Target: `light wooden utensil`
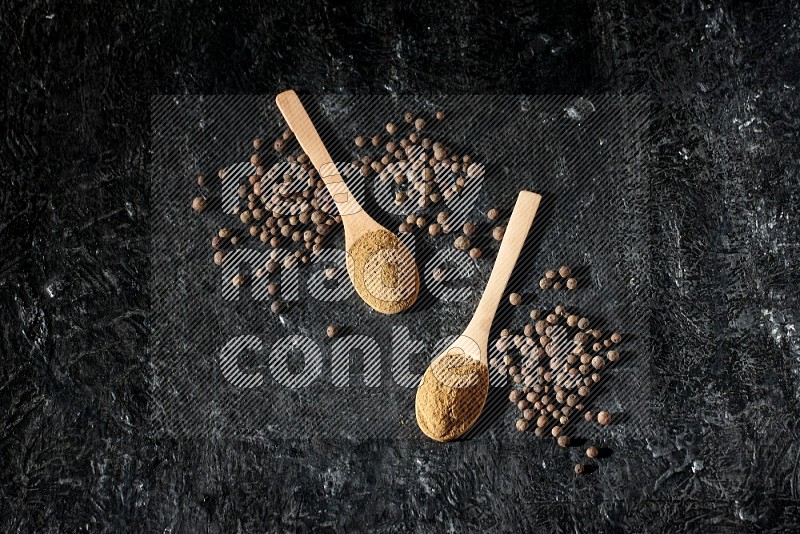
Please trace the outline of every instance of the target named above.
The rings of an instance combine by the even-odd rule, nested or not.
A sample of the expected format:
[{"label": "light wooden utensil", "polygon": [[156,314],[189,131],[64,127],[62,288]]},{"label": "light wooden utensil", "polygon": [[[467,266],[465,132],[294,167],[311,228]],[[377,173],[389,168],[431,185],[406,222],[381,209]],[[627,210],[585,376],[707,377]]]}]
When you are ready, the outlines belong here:
[{"label": "light wooden utensil", "polygon": [[[358,241],[369,234],[381,230],[391,233],[366,213],[351,192],[333,161],[295,91],[288,90],[277,95],[276,100],[277,106],[306,154],[324,182],[341,215],[345,237],[345,249],[349,252]],[[413,257],[400,242],[400,253],[388,254],[372,254],[374,259],[361,274],[366,280],[364,285],[368,288],[380,285],[380,278],[385,271],[378,263],[385,261],[395,261],[392,273],[395,279],[403,280],[409,283],[414,283],[413,296],[406,296],[407,308],[413,303],[419,292],[419,274]],[[382,306],[375,306],[361,293],[369,289],[360,289],[354,278],[360,273],[353,273],[353,263],[348,253],[347,270],[357,291],[362,299],[378,311],[384,313],[395,313],[402,310],[388,310]],[[375,292],[370,292],[368,296],[375,300]]]},{"label": "light wooden utensil", "polygon": [[[530,230],[542,197],[538,194],[522,190],[518,196],[489,279],[472,319],[462,334],[449,346],[440,353],[432,362],[445,355],[462,353],[480,361],[484,365],[488,365],[488,343],[490,331],[498,306]],[[481,412],[488,393],[488,388],[480,404],[480,408],[474,415],[474,420],[465,426],[464,433],[474,424]],[[419,410],[419,395],[417,401],[417,413]],[[436,436],[429,436],[436,440]]]}]

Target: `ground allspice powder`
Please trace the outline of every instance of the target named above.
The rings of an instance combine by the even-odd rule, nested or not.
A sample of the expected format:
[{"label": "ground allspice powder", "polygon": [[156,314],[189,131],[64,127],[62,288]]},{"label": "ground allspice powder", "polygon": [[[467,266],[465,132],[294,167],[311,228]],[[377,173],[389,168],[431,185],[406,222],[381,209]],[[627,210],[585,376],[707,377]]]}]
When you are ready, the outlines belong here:
[{"label": "ground allspice powder", "polygon": [[436,358],[426,370],[416,396],[416,416],[419,427],[430,438],[440,442],[450,441],[463,435],[474,423],[480,415],[488,394],[488,369],[487,365],[461,352],[451,351]]},{"label": "ground allspice powder", "polygon": [[391,232],[381,228],[361,236],[347,251],[347,262],[348,272],[357,292],[373,309],[386,314],[395,314],[408,309],[415,301],[419,291],[420,280],[414,257],[401,241]]}]

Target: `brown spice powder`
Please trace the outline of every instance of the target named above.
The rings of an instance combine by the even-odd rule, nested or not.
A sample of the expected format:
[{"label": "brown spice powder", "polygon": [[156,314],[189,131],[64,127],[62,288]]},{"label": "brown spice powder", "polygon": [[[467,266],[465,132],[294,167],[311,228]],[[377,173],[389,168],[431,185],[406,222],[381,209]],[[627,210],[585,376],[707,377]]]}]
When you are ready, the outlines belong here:
[{"label": "brown spice powder", "polygon": [[347,270],[358,294],[375,310],[387,314],[399,313],[409,308],[416,300],[419,290],[420,280],[414,257],[401,241],[391,232],[381,229],[366,234],[359,238],[347,252]]},{"label": "brown spice powder", "polygon": [[488,392],[488,367],[483,363],[459,351],[452,350],[436,358],[426,370],[416,396],[416,416],[419,427],[427,436],[437,441],[450,441],[459,437],[469,429],[479,417],[485,403]]}]

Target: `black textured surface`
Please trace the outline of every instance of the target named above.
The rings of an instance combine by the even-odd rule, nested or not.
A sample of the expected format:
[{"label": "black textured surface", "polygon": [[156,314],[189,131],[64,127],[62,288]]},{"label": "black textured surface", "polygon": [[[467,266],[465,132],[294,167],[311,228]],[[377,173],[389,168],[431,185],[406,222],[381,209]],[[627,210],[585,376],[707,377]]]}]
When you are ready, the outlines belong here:
[{"label": "black textured surface", "polygon": [[[655,8],[614,0],[600,5],[560,3],[540,8],[521,5],[376,3],[349,9],[289,3],[243,9],[195,3],[189,9],[128,3],[5,2],[0,6],[3,110],[0,288],[2,327],[0,391],[0,528],[4,531],[164,531],[376,530],[613,531],[796,531],[800,526],[800,339],[797,334],[800,242],[799,111],[800,16],[797,3],[684,2]],[[653,356],[651,406],[657,424],[655,437],[627,437],[594,474],[576,480],[567,474],[577,450],[565,452],[539,442],[521,449],[512,441],[470,441],[445,446],[407,442],[347,444],[322,440],[254,441],[155,439],[149,426],[148,293],[149,214],[148,180],[150,96],[161,93],[272,93],[290,86],[309,92],[534,93],[646,93],[653,99],[653,278],[656,303],[652,331],[659,348]]]}]

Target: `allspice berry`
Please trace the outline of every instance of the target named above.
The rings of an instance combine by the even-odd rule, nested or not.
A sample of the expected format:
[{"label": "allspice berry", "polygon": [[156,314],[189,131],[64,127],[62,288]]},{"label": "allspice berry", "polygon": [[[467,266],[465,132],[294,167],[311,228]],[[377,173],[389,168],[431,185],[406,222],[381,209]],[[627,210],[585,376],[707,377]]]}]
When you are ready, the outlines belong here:
[{"label": "allspice berry", "polygon": [[328,338],[333,338],[337,336],[339,332],[339,328],[335,325],[328,325],[326,329],[326,334]]},{"label": "allspice berry", "polygon": [[214,263],[218,266],[221,266],[224,260],[224,253],[221,251],[216,251],[214,254],[213,259]]},{"label": "allspice berry", "polygon": [[366,145],[367,139],[363,136],[356,136],[354,140],[356,146],[360,148],[362,148]]},{"label": "allspice berry", "polygon": [[566,286],[568,290],[572,290],[576,289],[577,285],[577,280],[574,278],[569,278],[566,283]]},{"label": "allspice berry", "polygon": [[499,215],[498,209],[494,208],[490,208],[487,213],[487,217],[490,221],[494,221],[498,219]]},{"label": "allspice berry", "polygon": [[543,277],[543,278],[540,279],[539,284],[540,288],[544,290],[549,289],[552,285],[552,281],[549,279]]},{"label": "allspice berry", "polygon": [[235,287],[239,287],[243,285],[245,281],[244,275],[238,274],[233,277],[232,281],[232,285]]},{"label": "allspice berry", "polygon": [[560,435],[557,441],[559,446],[563,448],[564,448],[568,447],[570,443],[570,439],[568,436],[564,435]]},{"label": "allspice berry", "polygon": [[478,259],[482,256],[482,252],[480,248],[473,248],[469,250],[469,254],[472,259]]},{"label": "allspice berry", "polygon": [[273,314],[278,314],[282,312],[285,306],[285,304],[281,301],[276,300],[271,303],[270,309]]},{"label": "allspice berry", "polygon": [[389,122],[388,124],[387,122],[386,129],[387,131],[390,135],[396,133],[397,129],[397,126],[393,123]]},{"label": "allspice berry", "polygon": [[599,370],[603,368],[605,364],[605,359],[604,361],[603,357],[598,355],[599,356],[594,356],[591,361],[591,364],[594,368]]},{"label": "allspice berry", "polygon": [[476,225],[468,221],[464,223],[463,228],[463,233],[468,236],[471,236],[475,234],[476,230]]},{"label": "allspice berry", "polygon": [[497,241],[502,241],[503,238],[505,233],[505,228],[501,226],[498,226],[493,229],[492,233],[492,237]]},{"label": "allspice berry", "polygon": [[538,419],[537,420],[537,427],[542,428],[546,427],[549,421],[548,417],[545,415],[540,415]]},{"label": "allspice berry", "polygon": [[619,343],[621,340],[621,334],[618,332],[613,332],[610,338],[613,343]]},{"label": "allspice berry", "polygon": [[516,429],[521,432],[523,432],[527,429],[529,424],[527,420],[523,418],[516,421]]},{"label": "allspice berry", "polygon": [[599,451],[597,447],[592,446],[586,449],[586,456],[592,459],[596,459],[599,455]]},{"label": "allspice berry", "polygon": [[580,475],[585,473],[585,468],[584,464],[580,463],[579,463],[575,465],[574,469],[576,474]]},{"label": "allspice berry", "polygon": [[460,236],[455,239],[454,243],[454,247],[458,250],[468,250],[470,247],[470,240],[464,236]]},{"label": "allspice berry", "polygon": [[597,415],[597,420],[600,425],[605,426],[611,423],[611,415],[606,411],[600,411]]},{"label": "allspice berry", "polygon": [[421,118],[417,118],[415,122],[414,121],[415,128],[419,131],[423,130],[426,124],[425,120]]},{"label": "allspice berry", "polygon": [[571,274],[571,269],[570,267],[566,265],[562,265],[559,269],[559,275],[563,278],[569,278]]},{"label": "allspice berry", "polygon": [[619,355],[618,351],[614,350],[611,350],[606,353],[607,360],[611,362],[615,362],[619,359]]},{"label": "allspice berry", "polygon": [[516,293],[512,293],[509,297],[509,301],[511,305],[516,306],[522,303],[522,298],[520,294]]},{"label": "allspice berry", "polygon": [[207,207],[207,203],[205,199],[201,197],[195,197],[192,202],[192,208],[195,212],[199,213],[203,211]]},{"label": "allspice berry", "polygon": [[443,120],[445,115],[443,111],[437,111],[435,115],[436,119],[439,120]]}]

